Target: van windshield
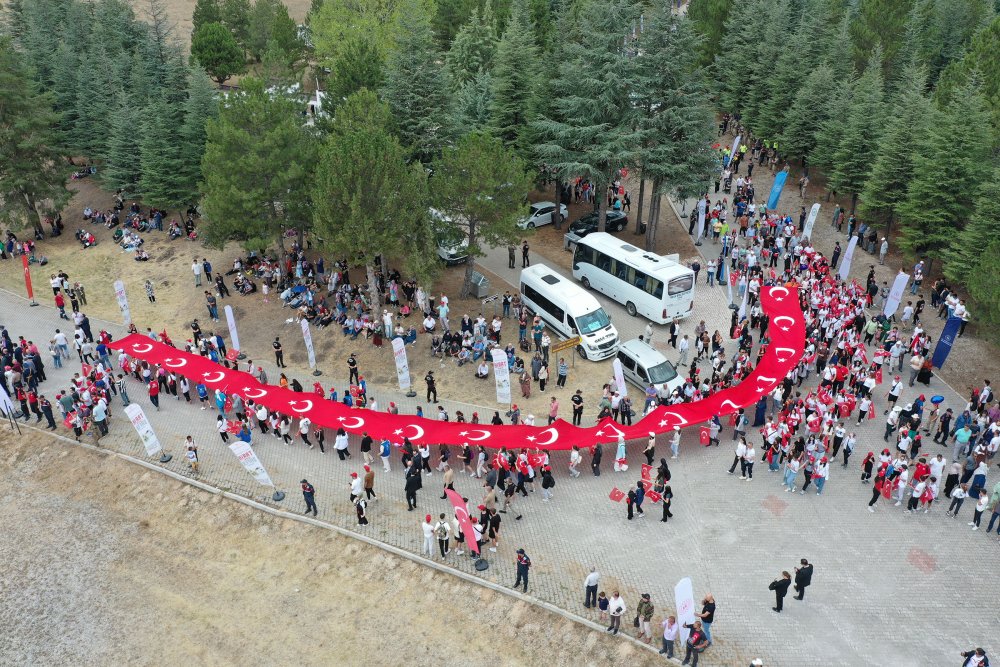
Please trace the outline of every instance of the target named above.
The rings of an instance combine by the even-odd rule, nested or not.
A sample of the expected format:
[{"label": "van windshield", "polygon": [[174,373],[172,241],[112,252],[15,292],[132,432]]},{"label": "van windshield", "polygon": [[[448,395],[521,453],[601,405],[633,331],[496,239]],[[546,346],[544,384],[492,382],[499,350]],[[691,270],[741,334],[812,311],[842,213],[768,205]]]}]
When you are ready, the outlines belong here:
[{"label": "van windshield", "polygon": [[590,334],[609,326],[610,321],[607,315],[603,309],[599,309],[585,315],[580,316],[576,318],[578,329],[580,334]]},{"label": "van windshield", "polygon": [[671,362],[664,362],[648,369],[650,383],[659,384],[667,383],[677,377],[677,373]]}]

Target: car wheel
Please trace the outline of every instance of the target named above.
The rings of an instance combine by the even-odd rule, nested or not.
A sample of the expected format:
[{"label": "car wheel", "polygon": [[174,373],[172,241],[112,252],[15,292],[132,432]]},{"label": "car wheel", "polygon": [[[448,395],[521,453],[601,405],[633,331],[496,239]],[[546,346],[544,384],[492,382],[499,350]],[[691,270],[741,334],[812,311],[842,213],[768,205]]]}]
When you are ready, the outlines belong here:
[{"label": "car wheel", "polygon": [[527,225],[527,229],[534,229],[535,227],[535,226],[534,222],[528,222]]},{"label": "car wheel", "polygon": [[584,277],[585,278],[582,278],[581,282],[586,289],[591,289],[591,284],[588,278]]},{"label": "car wheel", "polygon": [[632,302],[626,302],[626,310],[629,315],[633,317],[637,316],[637,310],[635,306]]},{"label": "car wheel", "polygon": [[582,345],[578,345],[576,349],[580,357],[584,359],[587,359],[586,351]]}]

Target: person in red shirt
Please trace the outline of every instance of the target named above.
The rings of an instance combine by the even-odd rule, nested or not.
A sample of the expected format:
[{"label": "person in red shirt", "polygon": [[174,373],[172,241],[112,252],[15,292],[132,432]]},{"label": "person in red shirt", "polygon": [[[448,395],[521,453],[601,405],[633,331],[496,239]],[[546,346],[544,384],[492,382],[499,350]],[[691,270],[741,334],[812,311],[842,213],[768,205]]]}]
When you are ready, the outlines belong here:
[{"label": "person in red shirt", "polygon": [[61,292],[56,294],[54,298],[56,307],[58,308],[60,318],[65,319],[69,319],[65,312],[65,299]]},{"label": "person in red shirt", "polygon": [[150,401],[156,408],[158,412],[160,410],[158,397],[160,390],[159,385],[156,379],[151,379],[148,385],[148,393]]}]

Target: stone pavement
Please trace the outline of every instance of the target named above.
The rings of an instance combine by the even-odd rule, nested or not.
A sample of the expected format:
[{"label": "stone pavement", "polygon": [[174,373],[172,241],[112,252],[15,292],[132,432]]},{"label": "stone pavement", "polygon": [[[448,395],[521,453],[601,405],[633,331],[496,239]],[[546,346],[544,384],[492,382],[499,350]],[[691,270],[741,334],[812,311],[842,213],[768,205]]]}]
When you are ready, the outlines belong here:
[{"label": "stone pavement", "polygon": [[[539,492],[514,502],[523,519],[505,514],[499,553],[485,552],[492,567],[480,576],[502,584],[513,584],[515,549],[524,548],[533,560],[530,594],[582,616],[595,617],[582,607],[582,580],[591,565],[602,573],[601,590],[621,590],[628,606],[626,628],[641,592],[649,592],[657,609],[654,621],[673,611],[673,587],[681,577],[692,576],[696,598],[712,591],[718,603],[713,645],[703,656],[703,665],[745,665],[758,656],[768,665],[957,665],[957,651],[996,641],[997,584],[986,574],[1000,547],[996,537],[967,528],[972,512],[967,502],[960,520],[948,519],[939,504],[928,514],[910,516],[883,502],[874,516],[865,511],[871,488],[858,482],[860,460],[867,450],[881,450],[882,421],[859,428],[860,445],[848,471],[835,465],[823,496],[782,493],[778,476],[759,464],[756,478],[748,483],[726,473],[733,454],[727,436],[718,450],[699,447],[695,430],[685,433],[679,461],[671,461],[674,520],[659,523],[660,507],[647,504],[647,518],[625,521],[625,505],[612,503],[607,496],[613,486],[626,490],[639,479],[639,443],[630,444],[632,467],[627,473],[614,473],[607,464],[601,477],[568,478],[565,452],[554,457],[557,484],[552,502],[542,503]],[[297,482],[305,476],[316,486],[321,519],[353,530],[358,528],[348,500],[349,472],[362,469],[356,441],[352,441],[353,459],[341,463],[334,454],[258,437],[254,448],[278,486],[289,494],[280,506],[296,512],[304,507]],[[190,433],[200,445],[201,481],[271,504],[270,490],[255,484],[217,437],[214,412],[163,398],[160,413],[150,406],[141,387],[132,382],[131,397],[143,405],[167,450],[175,457],[166,467],[186,474],[179,443]],[[441,475],[425,476],[418,512],[405,512],[399,459],[394,457],[392,473],[384,474],[376,460],[376,490],[382,498],[369,506],[370,525],[363,532],[383,542],[417,553],[421,544],[420,523],[426,513],[450,512],[448,502],[439,500]],[[0,324],[41,344],[61,322],[48,307],[28,308],[24,300],[4,291],[0,295]],[[784,614],[775,615],[768,583],[784,569],[791,569],[802,556],[816,564],[813,583],[804,602],[788,599]],[[700,289],[694,316],[685,322],[685,332],[704,318],[711,329],[729,326],[724,290]],[[143,458],[144,451],[115,399],[111,434],[100,444]],[[75,363],[58,370],[48,364],[43,392],[51,398],[78,367]],[[617,303],[607,305],[624,337],[638,335],[646,321],[628,317]],[[476,504],[481,495],[480,481],[458,474],[456,488]],[[380,405],[394,399],[405,412],[412,404],[380,388]],[[451,566],[472,573],[472,561],[451,554]],[[123,327],[94,322],[94,326],[122,336]],[[597,391],[604,375],[595,374],[586,391]],[[961,399],[948,390],[946,405],[960,407]],[[919,393],[909,388],[903,395],[904,402]],[[657,459],[666,455],[667,445],[658,445]],[[493,271],[495,254],[485,260]]]}]

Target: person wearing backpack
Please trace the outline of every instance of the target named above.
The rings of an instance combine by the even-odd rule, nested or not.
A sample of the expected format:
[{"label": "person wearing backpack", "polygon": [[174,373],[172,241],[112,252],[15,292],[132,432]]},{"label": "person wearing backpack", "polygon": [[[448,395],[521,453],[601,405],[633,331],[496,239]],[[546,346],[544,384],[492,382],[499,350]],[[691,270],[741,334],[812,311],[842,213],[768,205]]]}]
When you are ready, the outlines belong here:
[{"label": "person wearing backpack", "polygon": [[439,521],[434,525],[433,530],[438,542],[441,555],[443,559],[450,553],[449,544],[450,526],[442,512],[439,516]]},{"label": "person wearing backpack", "polygon": [[735,418],[733,441],[738,441],[745,436],[746,429],[748,421],[743,408],[740,408]]}]

